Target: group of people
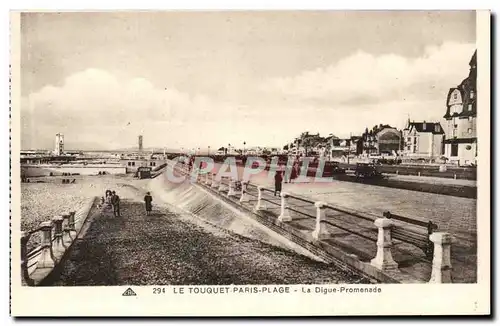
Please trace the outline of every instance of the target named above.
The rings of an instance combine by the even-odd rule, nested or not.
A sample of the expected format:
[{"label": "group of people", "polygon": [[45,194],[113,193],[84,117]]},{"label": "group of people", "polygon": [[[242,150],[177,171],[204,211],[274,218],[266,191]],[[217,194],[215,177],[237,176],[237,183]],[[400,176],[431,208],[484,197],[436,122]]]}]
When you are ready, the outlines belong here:
[{"label": "group of people", "polygon": [[[106,197],[101,197],[101,206],[107,205],[107,207],[111,208],[112,206],[113,210],[113,213],[115,217],[120,217],[120,198],[116,193],[115,191],[107,190],[106,189],[105,196]],[[152,207],[152,203],[153,199],[150,193],[151,192],[147,192],[144,198],[145,207],[146,211],[146,215],[151,215]]]},{"label": "group of people", "polygon": [[112,207],[113,209],[113,213],[115,217],[119,217],[120,215],[120,198],[116,193],[115,191],[107,190],[106,189],[105,196],[106,197],[101,197],[101,202],[103,206],[105,202],[106,203],[108,207]]}]

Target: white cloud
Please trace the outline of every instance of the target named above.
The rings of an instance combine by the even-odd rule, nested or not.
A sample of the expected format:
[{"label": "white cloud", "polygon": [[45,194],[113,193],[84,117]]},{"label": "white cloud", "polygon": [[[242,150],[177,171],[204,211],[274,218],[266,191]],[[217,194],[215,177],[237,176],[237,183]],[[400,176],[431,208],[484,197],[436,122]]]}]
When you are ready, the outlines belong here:
[{"label": "white cloud", "polygon": [[474,44],[445,43],[440,46],[426,47],[424,55],[418,58],[408,58],[392,54],[376,56],[363,52],[357,52],[327,67],[305,72],[293,77],[275,78],[269,80],[262,85],[261,89],[272,93],[277,92],[298,101],[308,101],[326,103],[330,105],[347,104],[381,104],[385,102],[412,99],[427,100],[445,96],[446,90],[458,84],[468,74],[468,63],[475,48]]},{"label": "white cloud", "polygon": [[61,132],[65,133],[68,147],[109,149],[135,146],[139,133],[144,135],[145,146],[189,147],[224,146],[230,143],[237,146],[246,140],[247,146],[284,144],[302,131],[333,133],[339,136],[361,133],[366,128],[383,122],[401,127],[409,115],[416,120],[439,121],[445,111],[445,98],[449,88],[457,85],[467,76],[469,60],[474,50],[474,44],[447,43],[440,46],[427,48],[423,57],[411,59],[391,54],[379,56],[358,52],[324,68],[304,72],[294,77],[276,78],[264,81],[256,93],[249,84],[248,95],[238,103],[222,102],[201,94],[187,94],[170,86],[159,88],[144,78],[124,79],[99,69],[88,69],[68,77],[60,87],[47,86],[22,99],[22,148],[52,148],[54,133]]},{"label": "white cloud", "polygon": [[135,145],[137,135],[142,133],[151,146],[159,146],[171,143],[173,138],[182,135],[188,128],[187,121],[193,122],[192,127],[199,128],[216,118],[212,113],[215,106],[220,112],[224,111],[223,104],[213,104],[208,98],[199,95],[193,96],[180,92],[174,88],[160,89],[155,87],[147,80],[140,78],[128,80],[120,80],[115,76],[105,71],[96,69],[90,69],[69,76],[61,87],[47,86],[23,99],[22,111],[23,139],[23,147],[51,147],[53,135],[57,132],[65,132],[68,145],[74,144],[75,148],[82,144],[106,148],[111,146],[128,147]]}]

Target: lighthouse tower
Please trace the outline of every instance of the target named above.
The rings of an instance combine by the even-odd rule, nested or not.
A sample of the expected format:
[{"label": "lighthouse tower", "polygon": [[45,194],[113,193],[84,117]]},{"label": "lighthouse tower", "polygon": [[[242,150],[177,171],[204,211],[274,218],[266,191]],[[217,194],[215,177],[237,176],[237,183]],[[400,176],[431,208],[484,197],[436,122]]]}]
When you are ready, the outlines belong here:
[{"label": "lighthouse tower", "polygon": [[54,155],[58,156],[63,155],[64,151],[64,135],[61,133],[57,133],[55,137],[55,142]]}]

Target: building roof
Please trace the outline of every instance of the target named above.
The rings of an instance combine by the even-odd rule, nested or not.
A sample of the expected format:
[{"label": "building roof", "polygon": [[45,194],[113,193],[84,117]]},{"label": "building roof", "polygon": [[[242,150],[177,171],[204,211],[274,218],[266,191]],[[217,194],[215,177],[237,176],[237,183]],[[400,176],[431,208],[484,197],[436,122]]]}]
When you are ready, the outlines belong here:
[{"label": "building roof", "polygon": [[477,61],[476,57],[477,55],[477,51],[476,49],[469,63],[469,66],[474,67],[478,66],[477,65]]},{"label": "building roof", "polygon": [[[472,56],[469,63],[470,69],[468,77],[463,80],[457,87],[450,88],[446,100],[446,104],[447,108],[446,112],[444,116],[445,119],[450,119],[453,117],[462,117],[475,116],[477,111],[476,110],[477,86],[476,88],[477,76],[477,61],[476,57],[477,53],[477,49]],[[462,108],[461,112],[452,114],[450,112],[450,107],[449,103],[451,95],[455,90],[459,90],[462,98]],[[471,107],[469,110],[469,104]]]},{"label": "building roof", "polygon": [[[429,132],[435,134],[444,134],[444,131],[442,127],[439,122],[409,122],[409,123],[406,129],[411,129],[412,127],[416,129],[417,132],[422,133]],[[437,128],[435,127],[438,126]]]}]

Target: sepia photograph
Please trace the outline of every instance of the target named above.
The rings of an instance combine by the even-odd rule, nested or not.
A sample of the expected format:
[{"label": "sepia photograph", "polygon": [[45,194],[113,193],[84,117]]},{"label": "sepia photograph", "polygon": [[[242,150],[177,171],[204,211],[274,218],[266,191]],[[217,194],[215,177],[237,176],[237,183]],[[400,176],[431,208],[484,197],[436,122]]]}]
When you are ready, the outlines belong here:
[{"label": "sepia photograph", "polygon": [[[339,301],[360,296],[369,303],[386,290],[403,293],[408,285],[418,288],[423,297],[444,294],[452,286],[462,285],[461,295],[481,283],[489,290],[489,274],[480,273],[480,265],[489,272],[490,246],[489,213],[489,187],[489,83],[489,51],[489,38],[480,45],[478,40],[480,19],[489,31],[489,12],[463,11],[194,11],[12,12],[11,27],[17,24],[17,37],[10,42],[18,57],[11,60],[12,137],[12,194],[11,231],[13,296],[52,300],[44,291],[76,296],[75,291],[115,291],[116,300],[157,300],[162,296],[183,302],[190,296],[202,302],[276,296],[274,300],[314,300]],[[457,305],[469,312],[491,303],[472,291],[469,304]],[[345,314],[326,307],[312,314]],[[286,315],[278,309],[250,315]],[[74,307],[70,315],[85,314],[84,307]],[[19,312],[26,301],[14,300]],[[124,316],[139,310],[122,308]],[[172,313],[158,307],[160,316]]]}]

